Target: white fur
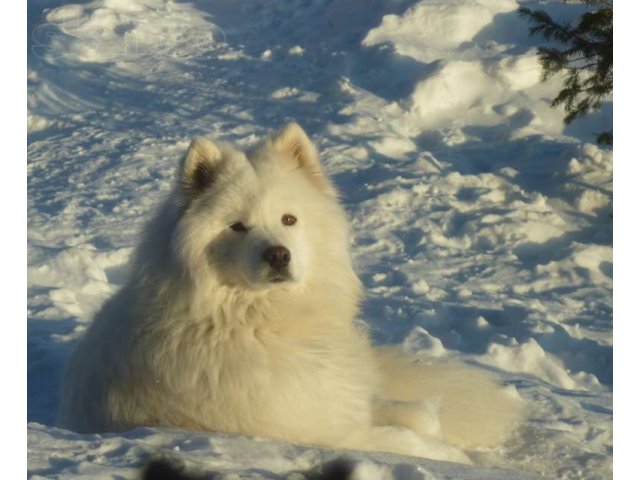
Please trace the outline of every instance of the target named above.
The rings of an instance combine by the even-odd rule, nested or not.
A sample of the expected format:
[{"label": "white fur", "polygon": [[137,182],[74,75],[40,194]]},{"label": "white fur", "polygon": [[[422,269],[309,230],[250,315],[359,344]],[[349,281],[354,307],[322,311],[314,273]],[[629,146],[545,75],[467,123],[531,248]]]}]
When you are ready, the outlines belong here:
[{"label": "white fur", "polygon": [[[469,457],[460,449],[500,443],[516,424],[521,405],[483,372],[458,364],[429,365],[412,362],[391,350],[372,348],[367,335],[353,323],[363,291],[350,262],[348,223],[331,182],[323,173],[315,149],[299,126],[291,124],[248,154],[204,139],[195,139],[181,164],[175,188],[149,224],[133,260],[133,272],[127,284],[104,305],[69,361],[61,392],[60,425],[81,432],[119,431],[142,425],[178,426],[186,429],[242,433],[322,446],[384,451],[466,462]],[[272,267],[263,257],[266,247],[285,246],[292,256],[287,267]],[[290,226],[282,224],[282,214],[295,215],[297,222]],[[236,231],[229,227],[241,221],[248,231]],[[275,270],[283,281],[272,283]]]}]

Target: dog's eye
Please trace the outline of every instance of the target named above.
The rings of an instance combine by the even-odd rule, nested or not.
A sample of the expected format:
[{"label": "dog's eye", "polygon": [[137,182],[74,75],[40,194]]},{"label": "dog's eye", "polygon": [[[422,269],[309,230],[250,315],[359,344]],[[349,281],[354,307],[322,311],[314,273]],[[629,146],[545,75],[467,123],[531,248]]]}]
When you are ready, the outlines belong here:
[{"label": "dog's eye", "polygon": [[247,232],[248,230],[244,225],[242,222],[236,222],[230,226],[231,229],[236,232]]},{"label": "dog's eye", "polygon": [[294,216],[290,214],[284,214],[282,217],[282,223],[287,226],[291,226],[295,224],[297,222],[297,218]]}]

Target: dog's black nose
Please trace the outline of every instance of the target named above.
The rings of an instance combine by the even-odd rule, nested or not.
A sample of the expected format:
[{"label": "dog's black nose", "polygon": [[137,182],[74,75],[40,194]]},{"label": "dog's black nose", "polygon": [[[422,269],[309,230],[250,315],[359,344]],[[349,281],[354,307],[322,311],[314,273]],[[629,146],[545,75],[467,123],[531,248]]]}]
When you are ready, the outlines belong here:
[{"label": "dog's black nose", "polygon": [[286,267],[289,263],[291,259],[291,255],[289,250],[283,246],[273,246],[267,248],[263,253],[262,257],[271,267],[275,268],[279,268]]}]

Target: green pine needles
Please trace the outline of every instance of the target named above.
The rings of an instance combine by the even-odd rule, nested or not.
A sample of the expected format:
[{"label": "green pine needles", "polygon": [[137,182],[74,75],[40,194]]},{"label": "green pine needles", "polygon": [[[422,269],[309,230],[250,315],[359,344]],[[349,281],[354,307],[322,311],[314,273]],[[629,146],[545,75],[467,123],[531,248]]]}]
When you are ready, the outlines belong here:
[{"label": "green pine needles", "polygon": [[[578,2],[598,7],[583,14],[575,24],[561,24],[555,21],[544,11],[520,7],[519,14],[534,24],[530,29],[530,35],[541,34],[545,39],[560,42],[564,46],[559,48],[547,47],[538,47],[538,54],[543,70],[543,81],[554,75],[562,73],[566,75],[563,87],[552,102],[553,108],[563,104],[565,112],[564,122],[568,124],[592,111],[600,108],[602,101],[609,98],[613,89],[613,6],[611,0],[582,0]],[[597,142],[603,144],[613,144],[613,131],[598,134]]]}]

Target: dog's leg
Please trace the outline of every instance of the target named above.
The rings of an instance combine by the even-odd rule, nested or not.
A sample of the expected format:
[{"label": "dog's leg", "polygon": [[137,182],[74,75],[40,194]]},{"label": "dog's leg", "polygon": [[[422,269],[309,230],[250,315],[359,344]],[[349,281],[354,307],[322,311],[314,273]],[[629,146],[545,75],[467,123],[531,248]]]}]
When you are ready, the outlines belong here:
[{"label": "dog's leg", "polygon": [[418,433],[424,437],[442,440],[443,437],[440,422],[440,399],[436,399],[420,401],[408,401],[384,399],[378,399],[373,402],[373,424],[379,426],[401,426],[412,430]]}]

